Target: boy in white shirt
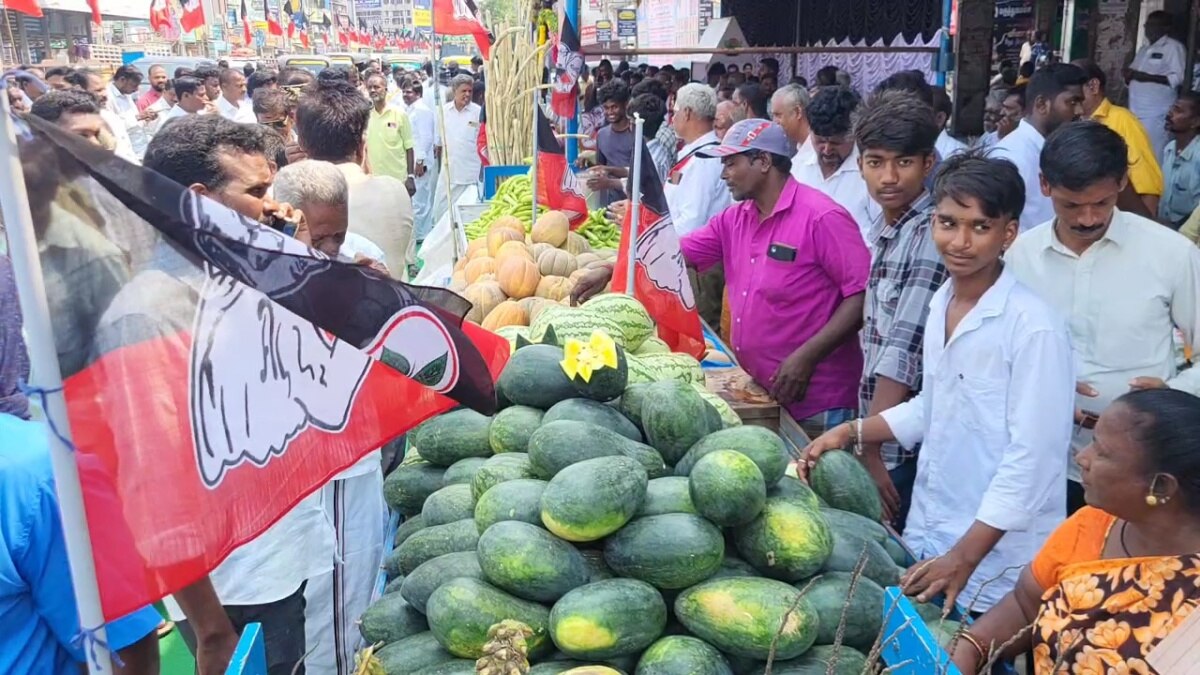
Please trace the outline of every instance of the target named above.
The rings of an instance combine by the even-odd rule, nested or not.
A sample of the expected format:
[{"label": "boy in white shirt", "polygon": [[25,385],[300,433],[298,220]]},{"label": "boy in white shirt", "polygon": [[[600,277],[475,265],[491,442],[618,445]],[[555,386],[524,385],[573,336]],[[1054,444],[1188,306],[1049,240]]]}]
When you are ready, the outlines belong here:
[{"label": "boy in white shirt", "polygon": [[895,440],[908,447],[921,442],[916,484],[903,538],[921,560],[903,575],[900,587],[923,603],[944,592],[949,607],[960,598],[975,611],[986,611],[1015,586],[1019,570],[1035,555],[1051,531],[1065,518],[1065,452],[1070,443],[1071,421],[1075,384],[1067,323],[1006,267],[1001,255],[1015,241],[1024,197],[1023,181],[1012,163],[966,153],[946,159],[934,185],[935,210],[932,236],[951,278],[933,297],[925,335],[923,388],[917,397],[876,416],[839,425],[814,441],[804,452],[810,469],[824,452],[848,446],[860,454],[862,446]]}]

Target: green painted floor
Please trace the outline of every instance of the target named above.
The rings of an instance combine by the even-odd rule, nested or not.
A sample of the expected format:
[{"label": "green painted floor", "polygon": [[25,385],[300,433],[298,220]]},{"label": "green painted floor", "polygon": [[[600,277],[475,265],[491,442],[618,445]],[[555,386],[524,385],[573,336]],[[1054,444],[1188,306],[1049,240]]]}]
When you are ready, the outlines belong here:
[{"label": "green painted floor", "polygon": [[[194,661],[185,643],[181,637],[178,630],[174,629],[159,641],[160,651],[160,668],[161,675],[194,675],[195,667]],[[156,608],[165,620],[167,616],[161,603],[156,603]]]}]

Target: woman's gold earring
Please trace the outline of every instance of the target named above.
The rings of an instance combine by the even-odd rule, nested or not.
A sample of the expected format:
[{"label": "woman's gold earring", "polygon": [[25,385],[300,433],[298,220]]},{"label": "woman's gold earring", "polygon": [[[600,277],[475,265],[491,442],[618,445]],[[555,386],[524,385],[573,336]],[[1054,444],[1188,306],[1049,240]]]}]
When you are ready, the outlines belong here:
[{"label": "woman's gold earring", "polygon": [[1147,505],[1153,507],[1157,506],[1160,502],[1159,498],[1152,494],[1146,496],[1145,500]]}]

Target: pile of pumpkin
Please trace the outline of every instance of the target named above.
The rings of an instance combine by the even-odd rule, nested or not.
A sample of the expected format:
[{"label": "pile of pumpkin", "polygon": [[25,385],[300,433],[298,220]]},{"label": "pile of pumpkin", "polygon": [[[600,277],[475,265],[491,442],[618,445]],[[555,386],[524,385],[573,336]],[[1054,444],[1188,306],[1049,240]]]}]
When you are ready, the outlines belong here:
[{"label": "pile of pumpkin", "polygon": [[579,277],[594,266],[611,262],[617,256],[614,249],[593,249],[584,237],[570,230],[568,217],[559,211],[548,211],[536,220],[528,234],[520,220],[510,216],[500,217],[490,225],[486,235],[470,242],[465,255],[455,266],[450,288],[470,301],[473,307],[467,319],[493,331],[509,325],[527,326],[547,304],[569,304],[571,291]]}]

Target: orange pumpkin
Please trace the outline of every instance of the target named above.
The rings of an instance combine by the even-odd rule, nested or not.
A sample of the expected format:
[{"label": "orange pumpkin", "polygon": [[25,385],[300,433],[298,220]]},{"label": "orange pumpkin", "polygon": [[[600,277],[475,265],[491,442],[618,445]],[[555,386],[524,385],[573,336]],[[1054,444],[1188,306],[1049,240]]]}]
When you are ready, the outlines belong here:
[{"label": "orange pumpkin", "polygon": [[582,253],[589,252],[591,249],[590,245],[584,237],[574,232],[568,232],[565,243],[560,247],[574,255],[578,255]]},{"label": "orange pumpkin", "polygon": [[487,236],[487,245],[488,255],[495,258],[501,246],[506,242],[513,241],[524,243],[524,234],[508,228],[500,228],[495,230],[490,231]]},{"label": "orange pumpkin", "polygon": [[[487,250],[486,246],[482,246],[472,251],[466,256],[469,262],[483,257],[490,257]],[[481,239],[480,241],[485,241]]]},{"label": "orange pumpkin", "polygon": [[517,255],[509,255],[500,262],[496,275],[502,290],[510,297],[516,299],[524,298],[534,294],[540,281],[541,277],[536,264],[527,258]]},{"label": "orange pumpkin", "polygon": [[537,257],[539,272],[544,275],[567,276],[578,268],[578,264],[574,256],[564,250],[552,248],[544,251]]},{"label": "orange pumpkin", "polygon": [[466,288],[469,284],[466,278],[464,271],[455,271],[451,276],[450,290],[457,292],[460,292]]},{"label": "orange pumpkin", "polygon": [[470,260],[464,269],[464,277],[468,284],[472,284],[476,282],[480,275],[487,273],[494,273],[496,270],[496,262],[494,258],[484,256]]},{"label": "orange pumpkin", "polygon": [[557,302],[569,297],[575,283],[569,279],[559,276],[546,276],[540,281],[536,290],[536,294],[540,297]]},{"label": "orange pumpkin", "polygon": [[516,241],[508,241],[501,245],[495,257],[498,265],[506,257],[510,255],[520,255],[530,260],[535,260],[525,243]]},{"label": "orange pumpkin", "polygon": [[532,243],[529,248],[534,260],[540,259],[541,254],[548,250],[554,250],[556,247],[546,243]]},{"label": "orange pumpkin", "polygon": [[549,301],[535,295],[517,301],[520,306],[524,310],[531,322],[537,311]]},{"label": "orange pumpkin", "polygon": [[497,282],[493,281],[487,281],[470,285],[462,292],[463,297],[472,303],[472,308],[465,318],[475,323],[481,323],[486,316],[507,298]]},{"label": "orange pumpkin", "polygon": [[568,238],[570,223],[566,215],[558,211],[550,211],[539,216],[533,225],[530,234],[531,240],[537,243],[548,243],[556,247],[561,247]]},{"label": "orange pumpkin", "polygon": [[470,257],[471,254],[478,250],[482,249],[486,251],[487,242],[485,237],[482,236],[469,242],[466,251],[466,257]]},{"label": "orange pumpkin", "polygon": [[586,267],[591,263],[602,259],[595,251],[581,253],[576,257],[577,261],[577,266],[580,268]]},{"label": "orange pumpkin", "polygon": [[506,300],[497,305],[483,320],[482,325],[486,330],[494,331],[502,327],[511,325],[524,326],[528,325],[528,314],[515,300]]},{"label": "orange pumpkin", "polygon": [[525,225],[517,218],[510,215],[505,215],[496,219],[488,228],[489,233],[497,229],[510,229],[519,232],[524,238],[525,234]]}]

